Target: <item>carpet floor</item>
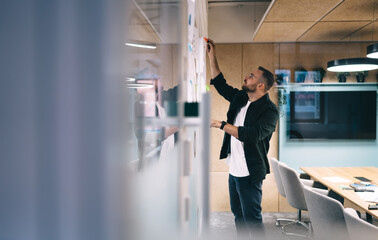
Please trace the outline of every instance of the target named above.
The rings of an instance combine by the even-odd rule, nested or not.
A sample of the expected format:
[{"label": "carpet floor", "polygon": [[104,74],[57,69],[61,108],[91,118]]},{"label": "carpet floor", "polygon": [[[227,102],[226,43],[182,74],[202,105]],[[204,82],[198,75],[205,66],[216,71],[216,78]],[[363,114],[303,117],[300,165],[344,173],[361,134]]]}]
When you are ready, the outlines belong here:
[{"label": "carpet floor", "polygon": [[[229,240],[236,239],[236,231],[234,222],[234,218],[231,212],[211,212],[210,215],[210,232],[213,239],[227,239]],[[296,213],[284,213],[272,212],[270,213],[263,213],[263,222],[265,227],[266,237],[267,240],[289,240],[306,239],[306,238],[294,236],[286,236],[282,234],[281,226],[276,226],[276,220],[281,218],[288,219],[296,219],[297,216]],[[305,235],[309,233],[303,226],[299,225],[293,225],[286,229],[289,232]],[[305,222],[309,220],[308,212],[302,213],[302,218]],[[378,221],[374,220],[374,225],[378,225]],[[366,217],[363,214],[362,218]],[[285,222],[282,223],[285,224]]]}]

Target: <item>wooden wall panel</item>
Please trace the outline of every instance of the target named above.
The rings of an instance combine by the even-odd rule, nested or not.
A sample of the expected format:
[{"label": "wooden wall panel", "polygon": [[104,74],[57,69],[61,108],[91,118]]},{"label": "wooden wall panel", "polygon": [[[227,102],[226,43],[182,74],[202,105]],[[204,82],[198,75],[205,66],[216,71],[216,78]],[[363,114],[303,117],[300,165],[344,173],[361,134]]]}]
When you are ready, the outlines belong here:
[{"label": "wooden wall panel", "polygon": [[[242,74],[241,76],[242,68],[242,44],[216,44],[216,51],[218,62],[220,69],[224,75],[229,85],[240,88],[241,84]],[[224,160],[219,160],[220,151],[223,139],[224,132],[218,129],[211,129],[211,171],[224,172],[228,172],[228,166],[224,162]],[[211,104],[212,108],[211,113],[211,118],[216,119],[221,121],[226,119],[226,115],[229,105],[227,101],[217,93],[216,89],[211,84],[210,88],[211,94]],[[209,84],[211,78],[210,73],[210,69],[207,61],[207,83]]]},{"label": "wooden wall panel", "polygon": [[243,77],[249,74],[254,70],[255,70],[260,66],[264,67],[265,68],[270,71],[274,72],[274,45],[272,44],[260,43],[262,44],[243,44]]},{"label": "wooden wall panel", "polygon": [[262,190],[263,194],[262,199],[262,211],[265,212],[278,212],[278,189],[277,189],[273,172],[269,173],[271,174],[266,175],[266,179],[263,182],[263,186]]},{"label": "wooden wall panel", "polygon": [[228,172],[211,172],[210,175],[210,211],[231,211],[229,201],[228,180]]},{"label": "wooden wall panel", "polygon": [[[279,144],[278,140],[279,138],[278,134],[279,132],[279,123],[277,123],[275,132],[274,132],[270,141],[270,148],[268,153],[268,157],[271,157],[278,158],[278,148]],[[270,90],[269,95],[271,100],[278,106],[278,96],[277,92],[275,88],[274,88]]]},{"label": "wooden wall panel", "polygon": [[[260,43],[262,44],[243,44],[243,76],[247,75],[260,66],[261,66],[272,72],[274,75],[275,67],[276,56],[275,52],[274,54],[275,48],[274,44]],[[275,132],[272,137],[270,144],[271,146],[269,150],[268,156],[277,158],[278,154],[278,126]],[[269,95],[272,101],[276,103],[278,102],[277,96],[277,92],[273,88],[269,91]]]},{"label": "wooden wall panel", "polygon": [[[282,43],[279,48],[279,67],[282,69],[287,69],[291,70],[291,82],[294,82],[295,71],[302,68],[308,71],[315,70],[319,68],[326,70],[328,61],[345,58],[349,58],[366,57],[366,48],[370,43],[286,43]],[[336,73],[327,71],[322,82],[337,82]],[[369,82],[375,82],[375,76],[378,71],[370,71],[366,81]],[[351,75],[347,80],[347,82],[354,82],[357,80]]]}]

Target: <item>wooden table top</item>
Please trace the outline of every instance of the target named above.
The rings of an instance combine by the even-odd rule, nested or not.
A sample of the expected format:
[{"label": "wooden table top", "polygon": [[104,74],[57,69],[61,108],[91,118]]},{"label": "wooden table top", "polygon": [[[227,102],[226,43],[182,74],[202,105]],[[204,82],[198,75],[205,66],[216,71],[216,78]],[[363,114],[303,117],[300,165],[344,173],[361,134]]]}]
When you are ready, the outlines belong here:
[{"label": "wooden table top", "polygon": [[[362,182],[354,177],[364,177],[371,180],[373,184],[378,185],[378,167],[302,167],[301,169],[305,172],[311,176],[311,178],[321,183],[338,194],[342,196],[358,206],[378,219],[378,210],[369,210],[368,206],[375,203],[370,203],[363,200],[352,190],[343,190],[339,185],[348,185],[348,186],[352,183]],[[334,182],[324,178],[325,177],[338,177],[350,180],[349,181],[343,182]]]}]

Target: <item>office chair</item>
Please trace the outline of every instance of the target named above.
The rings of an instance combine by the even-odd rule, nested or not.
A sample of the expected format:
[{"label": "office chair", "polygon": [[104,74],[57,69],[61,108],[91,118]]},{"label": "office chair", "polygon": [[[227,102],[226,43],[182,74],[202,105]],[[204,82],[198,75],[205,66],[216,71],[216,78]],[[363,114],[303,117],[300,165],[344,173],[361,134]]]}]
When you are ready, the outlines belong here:
[{"label": "office chair", "polygon": [[374,240],[378,239],[378,227],[375,226],[359,218],[358,214],[357,214],[356,210],[350,208],[346,208],[345,210],[344,208],[344,216],[346,224],[348,229],[349,235],[351,240],[359,239],[370,240]]},{"label": "office chair", "polygon": [[326,196],[317,192],[312,188],[304,187],[304,195],[308,209],[313,229],[314,238],[320,240],[328,239],[341,240],[347,240],[349,239],[347,226],[344,217],[344,209],[340,202],[328,196]]},{"label": "office chair", "polygon": [[[288,201],[289,205],[297,209],[298,213],[298,219],[291,223],[287,224],[282,227],[282,233],[285,235],[291,235],[311,238],[312,234],[310,223],[306,224],[301,218],[301,211],[303,210],[308,211],[303,191],[305,184],[300,180],[298,175],[296,171],[285,164],[281,162],[278,162],[279,170],[285,193],[286,197]],[[309,231],[307,235],[292,233],[287,232],[286,229],[291,226],[296,224],[300,224]],[[314,190],[322,194],[328,194],[328,190],[316,189]]]},{"label": "office chair", "polygon": [[[284,197],[286,198],[285,192],[281,177],[279,170],[279,165],[278,167],[279,161],[275,158],[270,158],[271,167],[272,167],[274,174],[275,180],[279,194]],[[299,209],[297,209],[297,219],[277,219],[276,222],[276,226],[282,226],[281,223],[282,222],[289,222],[289,223],[297,221],[301,221],[301,210]],[[306,179],[300,179],[300,180],[304,185],[312,187],[314,185],[314,181]],[[299,177],[299,175],[297,172],[297,176]]]}]

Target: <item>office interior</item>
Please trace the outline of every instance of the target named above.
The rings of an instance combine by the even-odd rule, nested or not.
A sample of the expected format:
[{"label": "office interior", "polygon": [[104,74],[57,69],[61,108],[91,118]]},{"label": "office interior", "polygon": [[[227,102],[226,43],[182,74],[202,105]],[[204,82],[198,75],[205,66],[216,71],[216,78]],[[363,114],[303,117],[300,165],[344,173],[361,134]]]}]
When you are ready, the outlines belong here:
[{"label": "office interior", "polygon": [[[35,1],[20,3],[5,1],[0,13],[3,18],[1,25],[1,68],[3,84],[0,88],[1,108],[1,128],[0,213],[0,239],[236,239],[228,192],[228,166],[219,157],[224,132],[210,127],[210,119],[225,120],[229,103],[217,94],[210,82],[211,78],[204,37],[215,41],[219,67],[230,85],[241,89],[244,77],[261,65],[275,74],[276,83],[269,92],[270,99],[277,105],[280,117],[270,142],[268,157],[279,161],[298,173],[302,179],[312,179],[324,190],[332,188],[303,169],[317,167],[347,167],[378,168],[377,115],[378,68],[361,72],[363,80],[351,69],[340,73],[327,70],[327,63],[339,59],[366,58],[368,47],[378,43],[378,2],[374,0],[179,0]],[[283,228],[285,224],[277,224],[277,218],[297,219],[297,209],[278,191],[277,175],[272,167],[263,184],[262,210],[268,239],[321,238],[316,222],[307,229],[297,224]],[[378,209],[368,213],[364,206],[376,204],[378,200],[360,206],[346,196],[341,196],[343,208],[356,209],[362,220],[373,227],[378,226]],[[310,211],[302,210],[306,224],[312,220]],[[362,181],[355,179],[335,184],[339,187]],[[346,228],[351,239],[355,230]],[[372,183],[378,185],[375,175]]]}]

